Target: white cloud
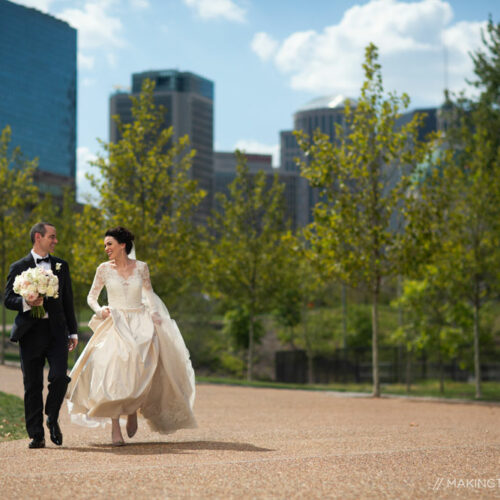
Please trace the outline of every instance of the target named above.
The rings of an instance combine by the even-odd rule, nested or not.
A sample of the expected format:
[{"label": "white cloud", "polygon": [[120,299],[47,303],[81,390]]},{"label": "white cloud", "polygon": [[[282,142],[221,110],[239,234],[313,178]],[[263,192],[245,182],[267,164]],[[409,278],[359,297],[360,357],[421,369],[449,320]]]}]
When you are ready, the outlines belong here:
[{"label": "white cloud", "polygon": [[77,180],[76,178],[77,186],[77,198],[79,202],[85,202],[91,199],[97,199],[97,193],[90,183],[86,176],[88,172],[96,173],[97,169],[94,169],[90,164],[90,162],[96,160],[96,155],[92,153],[89,148],[83,146],[77,148]]},{"label": "white cloud", "polygon": [[236,143],[233,149],[238,149],[247,153],[265,154],[272,155],[273,159],[272,162],[273,166],[279,166],[280,160],[280,148],[278,144],[273,145],[269,145],[261,143],[255,140],[240,139]]},{"label": "white cloud", "polygon": [[142,10],[147,9],[150,7],[150,3],[149,0],[129,0],[130,2],[131,7],[137,10]]},{"label": "white cloud", "polygon": [[78,65],[79,69],[83,69],[88,70],[92,69],[94,66],[94,60],[95,60],[93,56],[88,56],[80,52],[78,54]]},{"label": "white cloud", "polygon": [[275,53],[278,46],[278,42],[266,33],[260,32],[255,34],[252,40],[251,45],[252,50],[263,60],[266,61],[272,57]]},{"label": "white cloud", "polygon": [[463,75],[471,72],[472,68],[472,64],[469,52],[473,52],[480,48],[481,44],[481,39],[479,35],[481,29],[486,27],[486,23],[474,22],[464,22],[463,21],[454,25],[443,31],[442,35],[442,39],[448,54],[448,70],[451,75]]},{"label": "white cloud", "polygon": [[254,37],[251,47],[261,59],[271,58],[279,70],[289,76],[291,88],[322,94],[336,93],[354,96],[358,94],[363,78],[362,64],[364,57],[364,49],[371,41],[378,46],[386,90],[395,90],[409,93],[412,99],[422,102],[438,104],[442,99],[445,78],[444,59],[445,46],[448,57],[448,82],[450,90],[457,91],[465,86],[465,78],[470,75],[472,67],[468,53],[480,43],[480,27],[485,23],[463,22],[452,24],[453,12],[450,3],[444,0],[423,0],[416,2],[403,2],[399,0],[372,0],[365,4],[354,6],[347,10],[338,24],[325,27],[321,32],[311,30],[292,33],[275,47],[264,42],[274,39],[269,35]]},{"label": "white cloud", "polygon": [[115,3],[111,0],[103,0],[97,1],[93,0],[85,3],[83,8],[68,8],[57,14],[58,17],[68,22],[69,24],[78,29],[78,39],[80,48],[85,49],[123,47],[125,42],[121,34],[123,28],[120,19],[109,14],[108,9]]},{"label": "white cloud", "polygon": [[55,0],[14,0],[14,4],[15,3],[26,6],[27,7],[32,7],[44,12],[48,14],[50,6],[54,1]]},{"label": "white cloud", "polygon": [[[17,3],[39,9],[67,22],[78,31],[78,65],[80,70],[90,70],[94,68],[95,57],[88,54],[90,50],[105,49],[105,55],[110,66],[114,67],[116,63],[115,55],[110,51],[127,46],[123,32],[123,26],[119,16],[114,14],[113,10],[118,11],[120,6],[119,0],[17,0]],[[128,0],[131,9],[147,9],[150,5],[150,0]],[[103,52],[99,50],[99,55]]]},{"label": "white cloud", "polygon": [[230,21],[243,22],[245,21],[246,11],[232,0],[183,0],[185,4],[197,12],[198,15],[203,19],[211,19],[222,18]]}]

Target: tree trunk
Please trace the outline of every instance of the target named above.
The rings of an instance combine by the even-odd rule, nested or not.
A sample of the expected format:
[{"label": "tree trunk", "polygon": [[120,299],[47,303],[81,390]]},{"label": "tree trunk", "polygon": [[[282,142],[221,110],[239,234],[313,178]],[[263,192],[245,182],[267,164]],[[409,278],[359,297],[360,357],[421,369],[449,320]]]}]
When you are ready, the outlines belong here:
[{"label": "tree trunk", "polygon": [[248,352],[247,367],[247,380],[250,381],[252,380],[253,370],[253,361],[254,339],[254,316],[253,312],[250,312],[250,319],[249,342]]},{"label": "tree trunk", "polygon": [[481,386],[481,376],[480,361],[479,342],[480,326],[479,328],[480,308],[480,300],[478,288],[476,283],[476,288],[474,308],[474,362],[475,384],[475,398],[478,399],[482,397]]},{"label": "tree trunk", "polygon": [[405,375],[406,381],[406,393],[409,394],[411,390],[411,385],[412,381],[411,378],[412,356],[412,352],[411,350],[407,348],[406,357],[406,371]]},{"label": "tree trunk", "polygon": [[314,355],[310,349],[307,349],[308,370],[308,384],[313,384],[314,382]]},{"label": "tree trunk", "polygon": [[[397,347],[398,354],[397,359],[398,363],[397,364],[398,368],[397,373],[397,379],[398,383],[402,383],[403,379],[403,366],[402,362],[403,358],[403,344],[400,340]],[[398,325],[401,331],[403,331],[404,325],[403,309],[400,303],[398,306]],[[402,295],[402,277],[399,273],[397,283],[397,294],[398,302]]]},{"label": "tree trunk", "polygon": [[372,299],[372,358],[373,390],[372,397],[380,397],[380,384],[379,377],[378,354],[378,305],[380,281],[378,278],[374,289]]},{"label": "tree trunk", "polygon": [[439,374],[439,390],[441,395],[445,394],[444,393],[444,370],[443,361],[440,342],[438,348],[438,354]]},{"label": "tree trunk", "polygon": [[288,326],[289,332],[289,344],[292,350],[296,350],[297,349],[294,341],[294,327],[292,326]]},{"label": "tree trunk", "polygon": [[341,286],[342,315],[342,340],[344,352],[347,348],[347,316],[346,293],[346,286],[343,282]]},{"label": "tree trunk", "polygon": [[303,337],[305,346],[307,361],[307,379],[309,384],[312,383],[313,375],[313,364],[308,334],[308,330],[307,323],[308,315],[307,306],[303,303],[302,313]]}]

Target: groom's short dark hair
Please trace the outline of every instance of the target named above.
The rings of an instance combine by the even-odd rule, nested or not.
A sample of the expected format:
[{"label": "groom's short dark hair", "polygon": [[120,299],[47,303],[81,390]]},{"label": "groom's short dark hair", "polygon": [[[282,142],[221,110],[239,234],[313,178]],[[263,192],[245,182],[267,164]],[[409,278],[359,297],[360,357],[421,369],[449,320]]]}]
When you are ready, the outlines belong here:
[{"label": "groom's short dark hair", "polygon": [[32,243],[35,243],[35,234],[38,233],[42,235],[43,236],[45,236],[46,230],[45,226],[48,226],[55,227],[52,223],[44,221],[36,223],[31,229],[30,234],[30,235]]}]

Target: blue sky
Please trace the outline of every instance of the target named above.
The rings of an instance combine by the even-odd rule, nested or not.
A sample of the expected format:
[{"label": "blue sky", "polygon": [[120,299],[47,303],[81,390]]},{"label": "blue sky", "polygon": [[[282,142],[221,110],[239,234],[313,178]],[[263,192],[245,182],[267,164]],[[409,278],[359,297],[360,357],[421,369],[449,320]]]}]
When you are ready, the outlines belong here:
[{"label": "blue sky", "polygon": [[500,11],[500,0],[367,0],[363,1],[331,0],[15,0],[21,4],[37,8],[68,22],[78,30],[78,186],[80,199],[89,189],[83,174],[89,170],[88,162],[99,151],[98,138],[108,141],[108,98],[116,87],[130,87],[132,73],[153,69],[177,69],[196,73],[215,81],[215,150],[226,151],[239,147],[254,152],[274,153],[275,164],[278,158],[279,131],[292,128],[294,112],[306,102],[321,95],[342,94],[355,97],[361,84],[364,47],[371,41],[378,45],[386,90],[409,93],[413,108],[440,104],[445,80],[452,91],[466,88],[465,79],[472,76],[468,52],[480,46],[480,30],[491,13],[498,23]]}]

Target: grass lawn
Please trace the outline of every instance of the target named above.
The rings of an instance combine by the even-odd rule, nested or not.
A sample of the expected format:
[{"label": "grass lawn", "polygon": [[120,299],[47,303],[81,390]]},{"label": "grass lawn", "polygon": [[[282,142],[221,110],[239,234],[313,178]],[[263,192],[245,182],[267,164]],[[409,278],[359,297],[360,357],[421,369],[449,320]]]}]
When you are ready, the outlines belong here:
[{"label": "grass lawn", "polygon": [[24,413],[24,407],[23,400],[16,396],[4,393],[0,391],[0,442],[11,440],[19,439],[27,437],[25,426]]},{"label": "grass lawn", "polygon": [[[414,396],[439,397],[461,399],[466,399],[475,400],[475,387],[474,383],[470,383],[447,380],[444,384],[444,394],[441,394],[439,388],[439,381],[435,380],[421,381],[411,387],[409,395]],[[482,396],[481,401],[495,401],[500,402],[500,382],[481,382]],[[391,384],[382,388],[382,392],[386,394],[403,395],[407,395],[405,384]]]},{"label": "grass lawn", "polygon": [[[475,387],[473,383],[458,382],[452,381],[445,381],[444,394],[440,394],[439,389],[439,381],[435,380],[427,380],[412,385],[410,393],[406,393],[406,386],[402,384],[387,384],[381,385],[381,393],[387,395],[404,395],[424,397],[439,397],[453,399],[460,399],[475,400]],[[372,390],[371,384],[359,384],[351,383],[343,384],[339,383],[335,384],[295,384],[260,381],[255,381],[249,382],[245,380],[204,376],[195,377],[198,383],[206,383],[268,388],[325,391],[352,392],[371,394]],[[500,402],[500,382],[481,382],[483,395],[480,401],[489,401]]]},{"label": "grass lawn", "polygon": [[[381,395],[398,395],[424,397],[431,397],[455,399],[475,400],[475,388],[474,383],[460,382],[446,380],[444,384],[444,394],[439,393],[439,380],[430,379],[418,382],[412,385],[409,393],[406,393],[406,384],[381,384]],[[242,379],[208,376],[196,376],[196,383],[203,383],[281,389],[348,392],[372,394],[372,385],[368,383],[359,384],[353,383],[313,384],[298,384],[267,381],[249,381]],[[500,402],[500,382],[482,382],[481,386],[483,395],[480,401]],[[69,369],[72,369],[79,355],[85,347],[86,342],[80,342],[78,346],[78,353],[69,353],[68,362]],[[15,352],[7,352],[6,360],[19,362],[19,354]]]}]

